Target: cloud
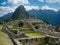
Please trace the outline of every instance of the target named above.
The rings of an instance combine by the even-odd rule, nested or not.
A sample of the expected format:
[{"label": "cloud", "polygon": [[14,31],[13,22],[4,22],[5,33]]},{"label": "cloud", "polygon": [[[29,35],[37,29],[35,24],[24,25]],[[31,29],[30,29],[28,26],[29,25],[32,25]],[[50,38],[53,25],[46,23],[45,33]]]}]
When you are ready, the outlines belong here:
[{"label": "cloud", "polygon": [[27,0],[8,0],[8,3],[13,5],[24,4],[29,4],[29,1]]},{"label": "cloud", "polygon": [[0,4],[4,5],[7,4],[5,3],[7,2],[4,2]]},{"label": "cloud", "polygon": [[47,3],[56,3],[58,1],[56,0],[46,0]]},{"label": "cloud", "polygon": [[60,4],[60,0],[46,0],[47,3],[56,3]]},{"label": "cloud", "polygon": [[31,5],[33,6],[24,6],[27,11],[29,10],[36,9],[34,10],[39,10],[39,6],[35,6]]},{"label": "cloud", "polygon": [[43,5],[41,9],[43,10],[47,9],[45,10],[49,10],[58,11],[59,9],[48,7],[50,6],[45,5],[44,7]]},{"label": "cloud", "polygon": [[[60,4],[60,0],[45,0],[46,3],[56,3]],[[39,0],[37,1],[44,2],[44,0],[43,0]]]},{"label": "cloud", "polygon": [[[0,6],[0,17],[8,13],[12,12],[16,11],[15,10],[18,6],[9,7],[5,6],[7,7],[4,6]],[[35,6],[31,5],[33,6],[24,6],[27,11],[29,10],[36,9],[34,10],[39,10],[39,6]]]},{"label": "cloud", "polygon": [[[34,9],[35,10],[40,10],[38,9],[46,10],[44,9],[48,10],[52,10],[57,11],[59,10],[55,8],[52,8],[46,5],[41,7],[32,5],[30,6],[24,6],[27,11]],[[0,17],[8,13],[13,12],[14,12],[17,7],[18,6],[8,7],[0,6]]]},{"label": "cloud", "polygon": [[37,6],[32,6],[34,5],[30,6],[24,6],[27,11],[34,9],[35,10],[39,10],[40,9],[45,10],[49,10],[58,11],[60,9],[58,8],[52,8],[47,5],[41,7]]},{"label": "cloud", "polygon": [[2,6],[0,8],[0,17],[8,13],[13,12],[14,12],[14,8],[10,7],[6,7]]},{"label": "cloud", "polygon": [[44,0],[43,0],[39,0],[37,1],[44,2]]}]

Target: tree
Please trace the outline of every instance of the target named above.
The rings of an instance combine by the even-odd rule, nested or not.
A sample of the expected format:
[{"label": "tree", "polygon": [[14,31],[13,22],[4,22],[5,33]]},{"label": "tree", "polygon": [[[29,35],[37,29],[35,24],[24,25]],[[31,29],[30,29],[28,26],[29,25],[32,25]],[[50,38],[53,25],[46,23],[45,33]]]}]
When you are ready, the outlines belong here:
[{"label": "tree", "polygon": [[18,24],[18,28],[19,27],[23,26],[23,22],[21,20]]}]

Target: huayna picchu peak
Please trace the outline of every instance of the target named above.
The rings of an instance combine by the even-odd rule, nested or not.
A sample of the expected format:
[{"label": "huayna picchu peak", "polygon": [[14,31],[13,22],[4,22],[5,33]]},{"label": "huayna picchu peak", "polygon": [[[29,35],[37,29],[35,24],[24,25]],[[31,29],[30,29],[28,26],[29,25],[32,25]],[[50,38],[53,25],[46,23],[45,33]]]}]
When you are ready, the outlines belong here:
[{"label": "huayna picchu peak", "polygon": [[20,19],[29,18],[29,14],[28,13],[25,9],[23,5],[21,5],[17,7],[13,14],[12,19]]}]

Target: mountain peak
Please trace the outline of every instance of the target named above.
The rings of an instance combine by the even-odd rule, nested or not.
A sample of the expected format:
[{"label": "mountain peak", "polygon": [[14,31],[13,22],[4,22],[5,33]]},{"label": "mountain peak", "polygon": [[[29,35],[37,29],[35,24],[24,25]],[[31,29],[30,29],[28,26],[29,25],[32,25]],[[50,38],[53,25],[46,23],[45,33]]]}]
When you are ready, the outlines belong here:
[{"label": "mountain peak", "polygon": [[29,18],[29,14],[28,13],[25,9],[23,5],[20,5],[20,6],[16,8],[15,12],[14,12],[12,17],[14,20],[18,19]]}]

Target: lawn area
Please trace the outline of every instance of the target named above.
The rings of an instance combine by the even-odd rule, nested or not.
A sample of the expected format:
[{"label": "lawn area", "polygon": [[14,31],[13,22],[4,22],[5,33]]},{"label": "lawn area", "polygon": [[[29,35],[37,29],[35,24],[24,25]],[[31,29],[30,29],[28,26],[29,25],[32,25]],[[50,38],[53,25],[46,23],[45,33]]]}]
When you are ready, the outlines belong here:
[{"label": "lawn area", "polygon": [[14,29],[14,26],[12,25],[7,25],[10,29]]},{"label": "lawn area", "polygon": [[22,31],[26,33],[34,32],[33,29],[27,28],[21,28],[20,31]]},{"label": "lawn area", "polygon": [[[31,28],[29,24],[27,23],[23,23],[23,26],[19,28]],[[6,25],[11,29],[13,29],[17,27],[14,25]]]},{"label": "lawn area", "polygon": [[13,45],[13,44],[6,33],[2,32],[2,26],[0,24],[0,45]]},{"label": "lawn area", "polygon": [[24,23],[22,27],[23,28],[31,28],[31,27],[28,23]]},{"label": "lawn area", "polygon": [[0,24],[0,31],[2,31],[2,26]]},{"label": "lawn area", "polygon": [[33,32],[35,33],[26,33],[27,36],[32,37],[39,38],[40,37],[44,37],[46,35],[38,33],[37,33]]}]

